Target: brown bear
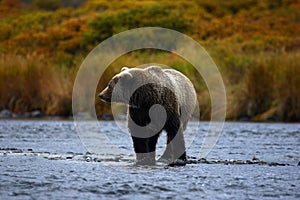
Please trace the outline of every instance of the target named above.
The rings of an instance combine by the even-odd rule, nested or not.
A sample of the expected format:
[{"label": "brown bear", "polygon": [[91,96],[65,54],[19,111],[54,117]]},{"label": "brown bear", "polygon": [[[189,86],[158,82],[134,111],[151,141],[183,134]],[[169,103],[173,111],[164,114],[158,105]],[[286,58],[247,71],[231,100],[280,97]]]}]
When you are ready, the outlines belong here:
[{"label": "brown bear", "polygon": [[156,145],[160,134],[164,129],[167,134],[167,146],[165,151],[159,160],[171,163],[179,160],[186,161],[186,153],[184,137],[183,133],[192,114],[196,104],[196,93],[192,83],[184,74],[172,69],[163,69],[158,66],[152,66],[145,68],[131,68],[123,67],[120,73],[114,76],[107,86],[98,96],[105,102],[118,102],[128,104],[128,127],[131,135],[136,156],[137,164],[155,164],[155,155]]}]

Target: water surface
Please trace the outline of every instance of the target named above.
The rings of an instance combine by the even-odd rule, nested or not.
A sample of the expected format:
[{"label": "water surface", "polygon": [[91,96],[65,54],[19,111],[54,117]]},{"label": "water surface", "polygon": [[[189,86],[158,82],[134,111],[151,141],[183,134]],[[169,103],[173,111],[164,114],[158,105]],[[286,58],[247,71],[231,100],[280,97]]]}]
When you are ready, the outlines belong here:
[{"label": "water surface", "polygon": [[[128,134],[123,132],[114,122],[97,122],[88,122],[87,131],[98,131],[99,126],[109,139],[110,144],[95,140],[93,145],[100,145],[101,154],[86,154],[87,150],[80,140],[72,121],[41,121],[19,120],[1,120],[0,125],[0,171],[1,175],[0,194],[1,199],[86,199],[101,198],[124,199],[156,199],[161,198],[186,199],[300,199],[300,168],[298,164],[300,160],[300,124],[226,123],[222,134],[215,147],[205,159],[212,161],[239,160],[243,161],[255,159],[269,163],[274,162],[284,164],[284,166],[276,166],[252,164],[189,164],[183,167],[171,167],[163,165],[159,165],[152,167],[140,167],[134,166],[134,156],[131,139]],[[199,159],[199,151],[209,123],[201,123],[191,122],[188,127],[186,134],[187,143],[192,143],[186,152],[195,160]],[[164,133],[159,140],[158,149],[158,155],[164,150],[165,137]],[[193,141],[191,136],[196,132],[196,136]]]}]

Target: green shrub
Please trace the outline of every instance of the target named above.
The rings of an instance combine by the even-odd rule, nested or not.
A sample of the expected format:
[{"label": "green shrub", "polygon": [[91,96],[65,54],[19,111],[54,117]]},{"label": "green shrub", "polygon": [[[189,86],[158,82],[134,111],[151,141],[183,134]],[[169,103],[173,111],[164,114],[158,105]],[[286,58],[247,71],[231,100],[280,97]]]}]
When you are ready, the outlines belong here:
[{"label": "green shrub", "polygon": [[47,10],[52,10],[50,11],[56,10],[63,6],[63,1],[59,0],[33,0],[32,4],[38,8],[40,9]]},{"label": "green shrub", "polygon": [[186,22],[183,17],[178,12],[172,11],[167,8],[162,7],[158,6],[154,6],[150,7],[146,7],[132,10],[124,11],[117,13],[105,13],[101,14],[96,18],[91,20],[89,23],[91,30],[84,34],[84,44],[96,44],[110,37],[114,34],[119,33],[123,31],[128,30],[135,28],[146,27],[160,27],[167,28],[175,30],[182,32],[186,32],[188,27]]}]

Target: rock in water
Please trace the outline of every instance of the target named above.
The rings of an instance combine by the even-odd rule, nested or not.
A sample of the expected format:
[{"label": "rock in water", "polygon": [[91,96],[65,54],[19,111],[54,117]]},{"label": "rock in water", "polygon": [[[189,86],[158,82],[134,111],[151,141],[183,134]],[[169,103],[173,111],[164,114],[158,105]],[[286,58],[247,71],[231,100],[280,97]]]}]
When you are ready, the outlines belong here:
[{"label": "rock in water", "polygon": [[32,111],[30,114],[31,117],[36,118],[41,117],[45,117],[46,116],[45,113],[42,112],[38,110],[34,110],[36,111]]},{"label": "rock in water", "polygon": [[0,114],[0,118],[11,118],[12,116],[12,112],[9,110],[5,109],[1,111]]}]

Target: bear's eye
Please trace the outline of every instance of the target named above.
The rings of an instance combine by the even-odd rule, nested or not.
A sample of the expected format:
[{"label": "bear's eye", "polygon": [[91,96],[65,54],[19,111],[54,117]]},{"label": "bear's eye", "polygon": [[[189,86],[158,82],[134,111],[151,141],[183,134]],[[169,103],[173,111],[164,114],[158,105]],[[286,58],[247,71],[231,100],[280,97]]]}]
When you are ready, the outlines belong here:
[{"label": "bear's eye", "polygon": [[114,87],[115,84],[112,80],[110,83],[109,81],[108,88],[110,89]]}]

